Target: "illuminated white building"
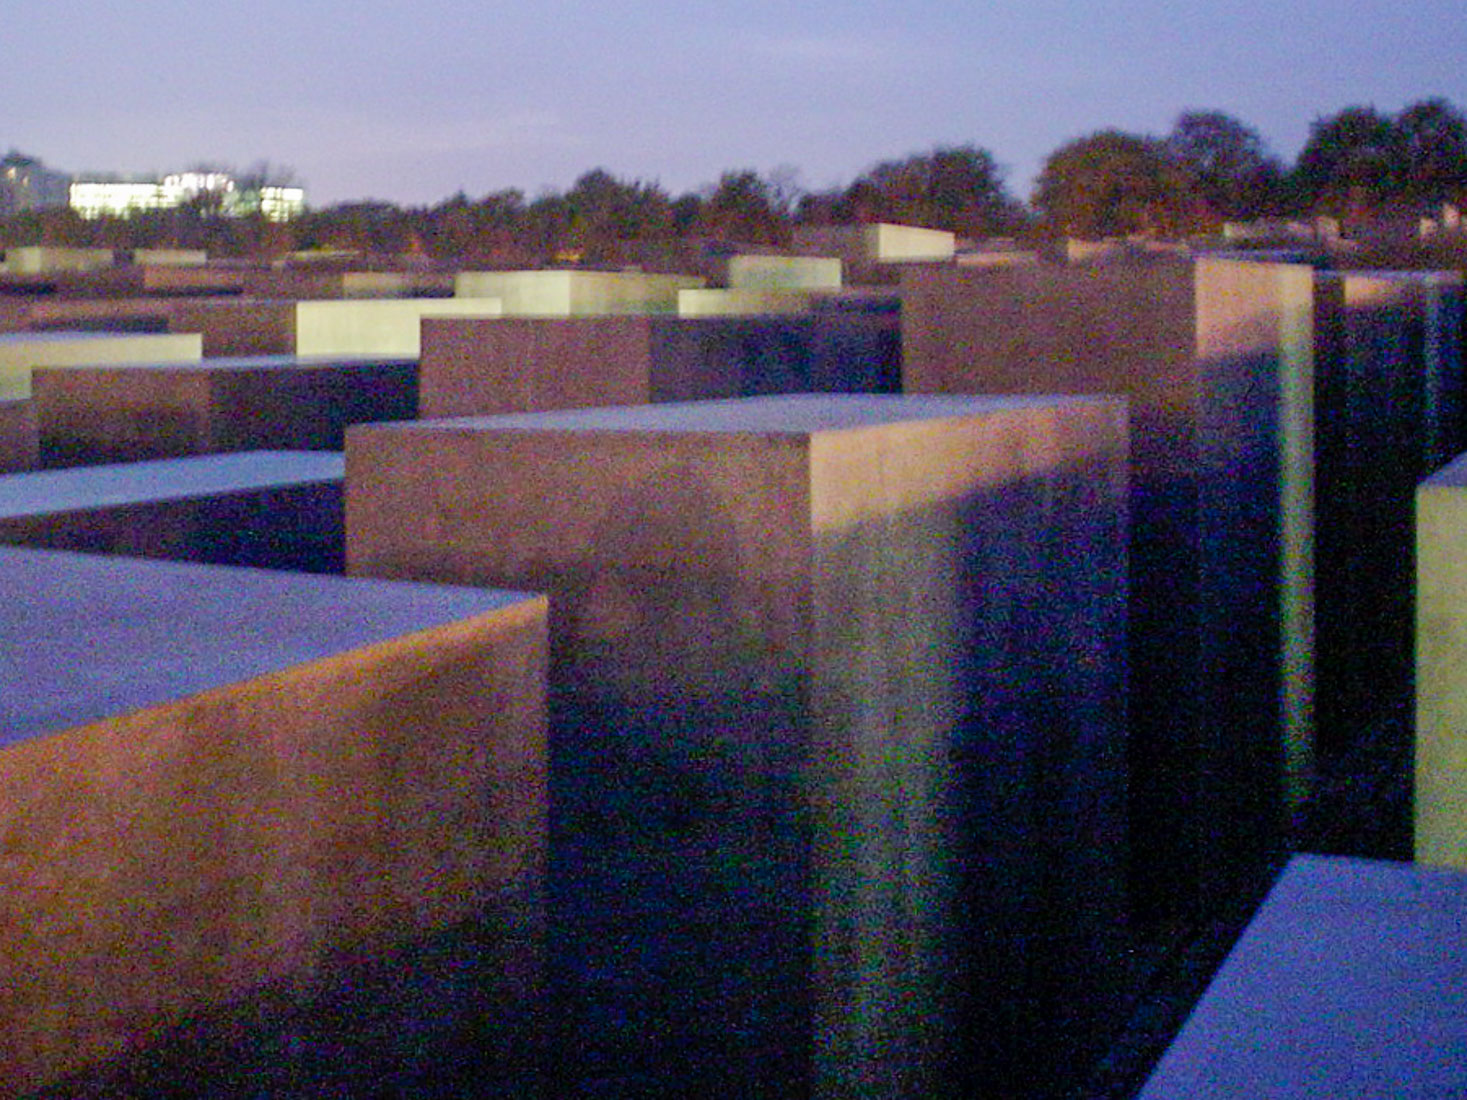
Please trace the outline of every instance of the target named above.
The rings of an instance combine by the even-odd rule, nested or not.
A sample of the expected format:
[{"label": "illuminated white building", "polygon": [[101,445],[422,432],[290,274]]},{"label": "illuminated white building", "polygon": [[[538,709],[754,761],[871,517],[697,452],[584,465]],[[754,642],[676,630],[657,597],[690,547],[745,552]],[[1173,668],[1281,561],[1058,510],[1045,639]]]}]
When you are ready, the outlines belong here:
[{"label": "illuminated white building", "polygon": [[136,213],[177,208],[204,196],[216,196],[218,212],[233,217],[257,212],[270,221],[284,221],[303,213],[305,204],[303,188],[269,185],[241,189],[233,177],[223,172],[192,171],[167,175],[160,180],[107,181],[79,180],[70,185],[70,205],[83,219],[107,216],[128,217]]}]

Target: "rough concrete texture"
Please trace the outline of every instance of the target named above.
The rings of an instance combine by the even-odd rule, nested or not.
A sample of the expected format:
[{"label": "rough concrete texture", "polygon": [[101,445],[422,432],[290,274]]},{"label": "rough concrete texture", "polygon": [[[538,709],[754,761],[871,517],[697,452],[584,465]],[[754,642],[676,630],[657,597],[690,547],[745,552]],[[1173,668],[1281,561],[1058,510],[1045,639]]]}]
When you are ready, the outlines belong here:
[{"label": "rough concrete texture", "polygon": [[564,1029],[556,1040],[576,1080],[623,1092],[702,1089],[712,1095],[961,1095],[1064,1079],[1116,1017],[1117,961],[1123,954],[1125,765],[1120,708],[1124,586],[1125,407],[1115,400],[805,397],[651,406],[356,427],[348,433],[349,568],[356,574],[543,589],[552,601],[553,948]]},{"label": "rough concrete texture", "polygon": [[497,298],[460,298],[377,299],[298,302],[296,308],[295,353],[304,356],[346,356],[353,355],[418,357],[420,352],[420,324],[425,317],[438,316],[498,317],[503,310]]},{"label": "rough concrete texture", "polygon": [[740,254],[729,257],[727,272],[727,287],[737,290],[832,290],[842,287],[842,263],[839,258],[824,257]]},{"label": "rough concrete texture", "polygon": [[324,359],[281,356],[254,358],[210,358],[199,363],[111,368],[37,369],[32,381],[43,465],[52,467],[95,464],[244,450],[342,450],[346,425],[370,421],[410,419],[417,415],[417,362],[409,359]]},{"label": "rough concrete texture", "polygon": [[114,261],[114,254],[111,249],[73,248],[50,246],[12,246],[5,250],[4,267],[7,273],[20,274],[45,274],[57,272],[82,272],[111,267]]},{"label": "rough concrete texture", "polygon": [[341,572],[343,561],[342,500],[342,457],[335,453],[256,451],[147,462],[12,474],[0,478],[0,544],[310,572]]},{"label": "rough concrete texture", "polygon": [[1467,741],[1462,734],[1467,728],[1467,660],[1467,564],[1467,461],[1464,457],[1423,482],[1416,494],[1415,744],[1414,849],[1416,860],[1467,869]]},{"label": "rough concrete texture", "polygon": [[1066,268],[1031,266],[984,270],[912,269],[903,276],[904,384],[913,393],[1123,393],[1131,405],[1132,510],[1130,692],[1135,883],[1143,912],[1162,918],[1220,904],[1285,841],[1285,815],[1304,798],[1310,742],[1306,700],[1310,624],[1301,593],[1308,585],[1311,273],[1307,267],[1208,261]]},{"label": "rough concrete texture", "polygon": [[754,316],[772,314],[797,314],[810,309],[811,295],[808,291],[773,289],[700,289],[681,290],[678,295],[677,312],[682,317],[713,316]]},{"label": "rough concrete texture", "polygon": [[705,282],[701,277],[630,272],[571,271],[461,272],[455,279],[455,295],[460,298],[499,298],[506,316],[543,316],[562,317],[676,312],[679,290],[701,287]]},{"label": "rough concrete texture", "polygon": [[36,466],[38,459],[38,435],[35,408],[31,400],[0,400],[0,474],[29,470]]},{"label": "rough concrete texture", "polygon": [[211,358],[294,354],[296,346],[296,311],[294,302],[280,299],[180,299],[169,304],[168,317],[169,330],[175,332],[196,332],[201,335],[204,356]]},{"label": "rough concrete texture", "polygon": [[[1417,484],[1464,446],[1461,277],[1429,273],[1321,272],[1316,276],[1317,388],[1315,601],[1317,609],[1316,650],[1317,719],[1322,760],[1347,757],[1357,731],[1380,725],[1383,714],[1410,705],[1413,657],[1413,503]],[[1407,780],[1410,744],[1396,745]],[[1409,824],[1403,821],[1397,828],[1407,838]]]},{"label": "rough concrete texture", "polygon": [[198,361],[202,356],[202,341],[197,334],[126,334],[48,332],[0,334],[0,400],[30,397],[30,372],[36,368],[86,365]]},{"label": "rough concrete texture", "polygon": [[[504,947],[505,968],[490,977],[487,1009],[512,1022],[540,995],[546,827],[544,712],[546,603],[538,597],[0,549],[0,838],[0,1095],[17,1096],[157,1040],[181,1020],[218,1013],[263,987],[288,992],[320,969],[473,917]],[[537,1046],[533,1033],[520,1031],[521,1058]]]},{"label": "rough concrete texture", "polygon": [[1171,1100],[1178,1097],[1267,1097],[1285,1100],[1333,1097],[1443,1097],[1467,1095],[1467,959],[1461,951],[1462,928],[1467,919],[1467,875],[1383,862],[1300,855],[1289,864],[1140,1095],[1140,1100]]},{"label": "rough concrete texture", "polygon": [[899,333],[897,316],[855,308],[822,310],[811,316],[683,319],[646,317],[473,320],[425,320],[419,410],[424,417],[488,414],[804,392],[891,393],[899,389]]}]

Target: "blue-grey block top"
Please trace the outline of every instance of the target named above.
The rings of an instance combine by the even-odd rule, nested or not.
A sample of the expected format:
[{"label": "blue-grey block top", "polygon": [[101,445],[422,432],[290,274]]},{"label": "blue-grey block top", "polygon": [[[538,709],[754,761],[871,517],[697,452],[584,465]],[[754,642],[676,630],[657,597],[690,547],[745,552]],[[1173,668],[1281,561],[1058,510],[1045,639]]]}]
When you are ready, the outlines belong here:
[{"label": "blue-grey block top", "polygon": [[1467,1097],[1467,873],[1361,860],[1303,856],[1289,864],[1141,1094],[1140,1100],[1266,1097],[1270,1100],[1338,1100],[1345,1097]]},{"label": "blue-grey block top", "polygon": [[15,473],[0,477],[0,519],[105,509],[157,502],[205,498],[233,493],[343,481],[345,461],[339,452],[299,451],[247,451],[130,463]]},{"label": "blue-grey block top", "polygon": [[31,738],[243,682],[295,666],[499,610],[537,598],[523,593],[0,548],[0,748]]},{"label": "blue-grey block top", "polygon": [[805,435],[817,432],[884,426],[914,421],[977,417],[1011,410],[1106,404],[1123,407],[1121,398],[1085,396],[921,396],[819,394],[764,397],[425,420],[384,426],[424,430],[685,433],[740,433]]}]

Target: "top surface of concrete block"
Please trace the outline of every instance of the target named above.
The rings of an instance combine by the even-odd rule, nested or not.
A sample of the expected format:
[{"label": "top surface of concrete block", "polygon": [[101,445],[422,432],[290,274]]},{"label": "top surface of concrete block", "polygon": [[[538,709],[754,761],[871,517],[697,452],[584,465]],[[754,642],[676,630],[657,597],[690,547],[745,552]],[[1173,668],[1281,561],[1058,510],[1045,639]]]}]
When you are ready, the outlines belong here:
[{"label": "top surface of concrete block", "polygon": [[1140,1096],[1141,1100],[1201,1097],[1342,1098],[1467,1096],[1467,955],[1462,952],[1462,930],[1467,921],[1467,874],[1361,860],[1305,856],[1293,858]]},{"label": "top surface of concrete block", "polygon": [[311,451],[251,451],[59,470],[35,471],[0,477],[0,517],[6,518],[118,507],[131,504],[196,498],[243,491],[341,480],[344,476],[344,460],[339,453]]},{"label": "top surface of concrete block", "polygon": [[[414,365],[419,361],[412,356],[351,354],[333,355],[279,355],[211,357],[195,361],[128,364],[121,368],[130,371],[205,373],[225,371],[248,372],[289,371],[315,368],[322,369],[396,365]],[[99,369],[110,369],[110,365],[99,365]],[[47,369],[39,368],[37,373]]]},{"label": "top surface of concrete block", "polygon": [[1467,488],[1467,455],[1463,455],[1451,463],[1436,472],[1422,482],[1420,488],[1425,489],[1454,489]]},{"label": "top surface of concrete block", "polygon": [[0,748],[33,737],[191,696],[416,632],[496,611],[535,597],[512,592],[327,577],[0,548]]},{"label": "top surface of concrete block", "polygon": [[976,397],[849,395],[792,395],[758,398],[443,419],[371,426],[423,430],[685,433],[747,433],[799,435],[897,424],[917,420],[937,420],[1077,403],[1093,403],[1120,400],[1098,397]]}]

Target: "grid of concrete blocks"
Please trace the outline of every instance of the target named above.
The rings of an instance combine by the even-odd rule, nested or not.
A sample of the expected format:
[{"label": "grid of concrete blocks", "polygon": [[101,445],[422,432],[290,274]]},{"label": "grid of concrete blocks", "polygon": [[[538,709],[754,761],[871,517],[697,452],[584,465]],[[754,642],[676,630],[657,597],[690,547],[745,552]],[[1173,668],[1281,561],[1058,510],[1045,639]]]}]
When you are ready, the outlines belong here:
[{"label": "grid of concrete blocks", "polygon": [[[0,809],[0,1095],[80,1095],[179,1087],[560,1095],[1060,1096],[1086,1087],[1178,941],[1269,880],[1287,853],[1333,842],[1356,854],[1467,866],[1459,636],[1467,637],[1456,466],[1415,488],[1465,448],[1461,279],[1438,273],[1335,272],[1284,258],[1205,254],[1097,264],[962,266],[930,234],[887,227],[827,245],[841,257],[736,256],[724,282],[632,272],[292,272],[193,267],[185,284],[118,269],[29,275],[0,318]],[[1408,904],[1413,879],[1367,864],[1369,905]],[[880,269],[880,287],[843,286],[842,271]],[[1315,992],[1348,1000],[1348,972]],[[1422,980],[1467,985],[1449,966]]]}]

